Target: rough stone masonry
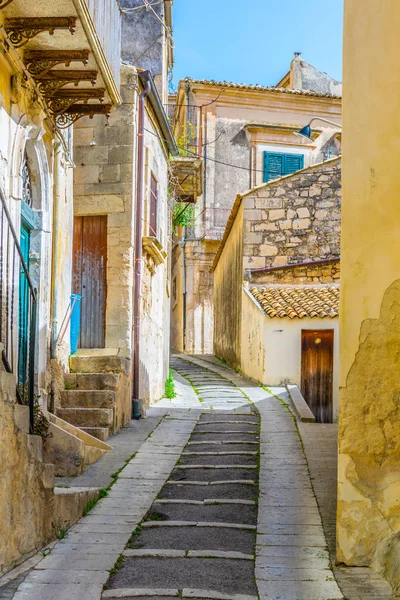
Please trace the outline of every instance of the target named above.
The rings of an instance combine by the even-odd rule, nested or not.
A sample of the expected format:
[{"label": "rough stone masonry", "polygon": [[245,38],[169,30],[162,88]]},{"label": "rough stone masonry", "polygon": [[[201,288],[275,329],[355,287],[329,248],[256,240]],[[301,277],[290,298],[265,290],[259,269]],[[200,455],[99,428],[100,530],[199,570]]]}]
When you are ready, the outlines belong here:
[{"label": "rough stone masonry", "polygon": [[[244,198],[244,268],[249,269],[274,267],[340,257],[341,205],[341,165],[340,158],[336,158],[257,188]],[[263,282],[276,281],[283,283],[302,283],[306,281],[317,283],[331,283],[338,280],[340,275],[338,262],[317,270],[314,268],[284,271],[267,276],[263,275]]]}]

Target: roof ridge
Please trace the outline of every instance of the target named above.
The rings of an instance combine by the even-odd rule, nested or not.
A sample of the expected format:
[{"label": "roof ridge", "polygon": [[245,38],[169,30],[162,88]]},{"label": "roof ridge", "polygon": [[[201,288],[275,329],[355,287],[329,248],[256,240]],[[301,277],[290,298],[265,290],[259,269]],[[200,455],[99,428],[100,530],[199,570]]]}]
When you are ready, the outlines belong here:
[{"label": "roof ridge", "polygon": [[295,95],[299,95],[325,98],[342,99],[342,96],[327,93],[315,92],[311,90],[300,90],[292,88],[280,88],[273,86],[266,86],[259,84],[248,84],[225,81],[210,80],[204,79],[198,79],[187,77],[180,81],[182,81],[195,84],[222,87],[228,87],[234,89],[244,89],[256,91],[263,91]]}]

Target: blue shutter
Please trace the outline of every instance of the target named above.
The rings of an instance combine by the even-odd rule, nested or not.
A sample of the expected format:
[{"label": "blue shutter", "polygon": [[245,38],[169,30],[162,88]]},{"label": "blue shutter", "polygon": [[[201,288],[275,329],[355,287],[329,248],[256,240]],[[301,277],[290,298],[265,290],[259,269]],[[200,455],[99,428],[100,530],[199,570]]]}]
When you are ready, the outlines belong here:
[{"label": "blue shutter", "polygon": [[287,175],[293,173],[298,170],[302,169],[304,166],[304,156],[302,155],[295,155],[291,154],[293,155],[285,155],[285,162],[284,173],[282,174]]},{"label": "blue shutter", "polygon": [[304,167],[304,155],[264,152],[264,183],[292,173]]}]

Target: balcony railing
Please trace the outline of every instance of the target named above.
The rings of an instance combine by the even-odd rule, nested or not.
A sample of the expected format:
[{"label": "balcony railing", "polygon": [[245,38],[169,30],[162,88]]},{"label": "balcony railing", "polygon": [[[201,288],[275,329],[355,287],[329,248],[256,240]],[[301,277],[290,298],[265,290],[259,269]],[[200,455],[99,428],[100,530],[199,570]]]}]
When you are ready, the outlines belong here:
[{"label": "balcony railing", "polygon": [[0,187],[0,340],[2,347],[2,362],[6,371],[15,374],[17,382],[17,398],[20,403],[29,405],[30,429],[32,434],[34,428],[35,374],[35,346],[37,303],[37,294],[32,282],[12,220],[3,191]]},{"label": "balcony railing", "polygon": [[121,11],[117,0],[85,0],[92,18],[100,43],[103,49],[118,88],[120,84],[120,70],[121,48]]}]

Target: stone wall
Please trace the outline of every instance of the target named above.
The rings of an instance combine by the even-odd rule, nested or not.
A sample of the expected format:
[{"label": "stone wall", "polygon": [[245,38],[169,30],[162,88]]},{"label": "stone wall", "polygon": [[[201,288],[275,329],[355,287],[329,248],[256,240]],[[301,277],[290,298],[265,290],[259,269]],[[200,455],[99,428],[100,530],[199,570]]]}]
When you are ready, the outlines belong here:
[{"label": "stone wall", "polygon": [[257,284],[265,284],[272,283],[300,285],[306,283],[338,283],[340,279],[340,261],[338,260],[333,263],[312,266],[296,267],[274,271],[270,273],[251,273],[251,281]]},{"label": "stone wall", "polygon": [[31,555],[54,537],[52,524],[53,516],[54,465],[42,463],[42,438],[28,434],[29,428],[29,417],[28,408],[15,404],[15,377],[0,370],[0,532],[0,575],[7,571],[20,562],[21,558]]},{"label": "stone wall", "polygon": [[[243,253],[245,270],[279,267],[291,264],[334,258],[340,256],[341,182],[340,159],[334,159],[325,163],[313,166],[303,171],[256,188],[244,197],[244,244]],[[284,271],[268,275],[269,281],[277,280],[283,283],[297,283],[312,282],[328,283],[338,279],[339,275],[336,267],[325,265],[320,267],[299,271]]]},{"label": "stone wall", "polygon": [[[77,166],[75,180],[75,214],[106,214],[108,219],[107,244],[106,348],[120,349],[123,355],[130,358],[132,353],[133,299],[133,267],[135,226],[137,130],[137,106],[139,89],[136,69],[123,64],[121,71],[123,104],[112,111],[109,126],[105,127],[103,118],[83,119],[78,123],[75,133],[75,153]],[[153,172],[158,184],[158,224],[156,237],[164,255],[164,260],[158,265],[144,252],[142,266],[142,309],[140,358],[141,368],[140,382],[141,396],[145,406],[163,394],[165,381],[168,375],[170,270],[169,260],[171,231],[171,219],[168,198],[168,158],[164,145],[159,139],[160,133],[149,103],[147,101],[145,123],[145,164],[142,236],[152,236],[149,229],[150,199],[150,177]],[[128,385],[125,390],[129,397]]]}]

